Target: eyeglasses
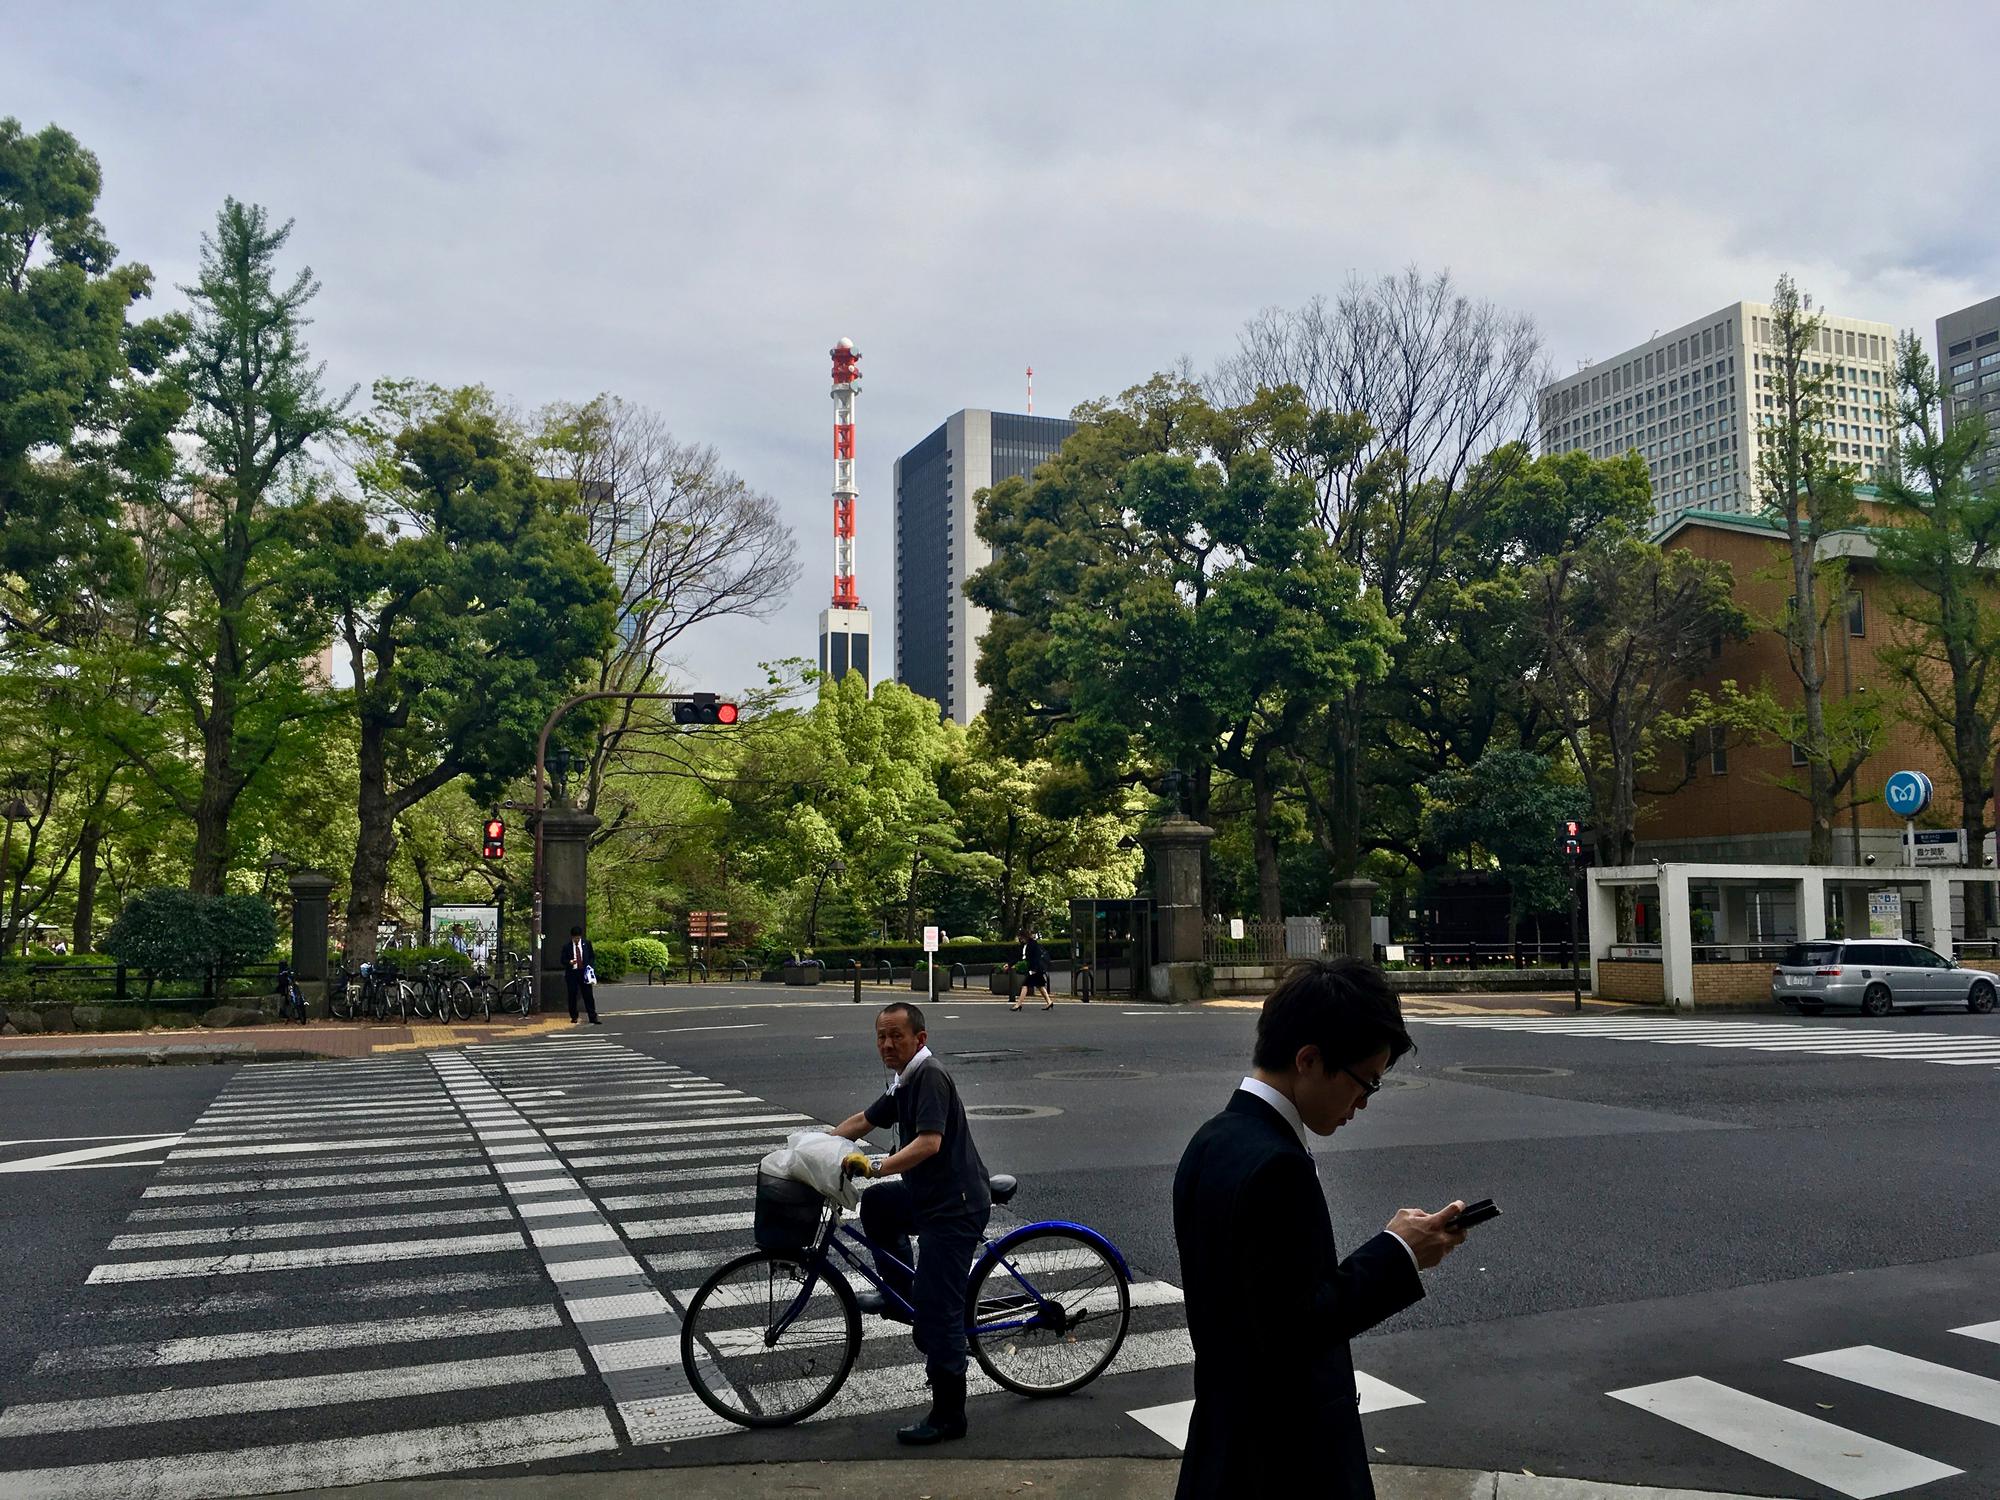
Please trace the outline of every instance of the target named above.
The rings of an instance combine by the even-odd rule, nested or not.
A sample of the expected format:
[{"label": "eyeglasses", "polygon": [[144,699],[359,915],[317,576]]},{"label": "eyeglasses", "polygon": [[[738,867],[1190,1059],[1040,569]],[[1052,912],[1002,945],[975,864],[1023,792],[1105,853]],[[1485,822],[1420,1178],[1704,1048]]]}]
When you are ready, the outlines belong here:
[{"label": "eyeglasses", "polygon": [[1357,1073],[1350,1067],[1342,1066],[1339,1070],[1359,1085],[1363,1090],[1364,1098],[1371,1097],[1380,1092],[1384,1085],[1381,1079],[1371,1080]]}]

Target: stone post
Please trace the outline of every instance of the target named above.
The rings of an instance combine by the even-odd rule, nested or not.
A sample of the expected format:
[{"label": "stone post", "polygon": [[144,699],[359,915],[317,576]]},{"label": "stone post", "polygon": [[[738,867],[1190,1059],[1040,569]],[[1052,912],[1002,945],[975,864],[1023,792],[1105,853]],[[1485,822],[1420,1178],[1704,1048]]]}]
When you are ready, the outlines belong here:
[{"label": "stone post", "polygon": [[335,881],[328,875],[315,869],[301,869],[290,875],[289,886],[292,896],[291,942],[293,972],[303,995],[312,996],[322,991],[329,975],[329,896]]},{"label": "stone post", "polygon": [[1150,956],[1149,993],[1153,999],[1180,1003],[1200,998],[1199,967],[1202,961],[1202,940],[1206,917],[1202,902],[1201,866],[1203,854],[1216,831],[1178,811],[1136,835],[1150,857],[1159,949]]},{"label": "stone post", "polygon": [[591,813],[565,807],[549,807],[542,813],[543,922],[538,999],[544,1013],[566,1012],[564,957],[571,927],[581,925],[589,933],[586,912],[588,841],[602,821]]},{"label": "stone post", "polygon": [[1380,885],[1364,877],[1356,877],[1334,882],[1332,889],[1335,910],[1341,914],[1344,928],[1345,952],[1349,956],[1365,961],[1373,961],[1373,904]]}]

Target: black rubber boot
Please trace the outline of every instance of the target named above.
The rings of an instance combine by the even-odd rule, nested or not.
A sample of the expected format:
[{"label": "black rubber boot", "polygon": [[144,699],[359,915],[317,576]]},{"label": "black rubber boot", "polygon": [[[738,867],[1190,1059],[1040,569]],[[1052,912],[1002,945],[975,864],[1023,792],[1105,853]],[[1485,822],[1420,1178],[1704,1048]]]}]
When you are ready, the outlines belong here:
[{"label": "black rubber boot", "polygon": [[964,1438],[967,1432],[966,1403],[967,1376],[963,1370],[954,1374],[936,1373],[930,1376],[933,1398],[930,1413],[920,1422],[898,1430],[896,1436],[899,1443],[910,1446],[930,1446],[943,1441]]}]

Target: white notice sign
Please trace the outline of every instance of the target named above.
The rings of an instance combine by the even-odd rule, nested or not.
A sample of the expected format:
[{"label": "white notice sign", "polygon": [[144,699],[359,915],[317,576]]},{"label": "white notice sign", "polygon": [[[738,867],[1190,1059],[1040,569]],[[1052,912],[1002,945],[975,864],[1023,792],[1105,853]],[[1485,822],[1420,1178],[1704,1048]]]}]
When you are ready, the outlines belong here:
[{"label": "white notice sign", "polygon": [[1239,917],[1230,918],[1230,939],[1235,940],[1242,940],[1245,935],[1245,920]]},{"label": "white notice sign", "polygon": [[928,954],[934,954],[938,952],[940,947],[940,928],[936,926],[926,926],[923,930],[923,949]]}]

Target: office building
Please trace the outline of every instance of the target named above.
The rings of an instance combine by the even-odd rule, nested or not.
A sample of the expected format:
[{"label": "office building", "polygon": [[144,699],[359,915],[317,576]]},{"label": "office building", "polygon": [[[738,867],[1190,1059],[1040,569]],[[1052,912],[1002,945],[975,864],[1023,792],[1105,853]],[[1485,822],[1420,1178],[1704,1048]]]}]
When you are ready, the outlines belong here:
[{"label": "office building", "polygon": [[897,460],[894,469],[895,579],[896,605],[895,671],[897,680],[939,703],[948,717],[963,725],[983,709],[986,693],[975,680],[978,647],[989,616],[965,597],[965,580],[990,560],[990,550],[975,532],[974,494],[1012,477],[1025,476],[1054,455],[1076,425],[1066,419],[967,409],[956,413]]},{"label": "office building", "polygon": [[1944,417],[1948,425],[1976,413],[1985,415],[1989,434],[1987,446],[1974,458],[1971,476],[1976,487],[1984,488],[2000,480],[2000,421],[2000,296],[1939,318],[1936,325],[1939,375],[1944,394]]},{"label": "office building", "polygon": [[819,618],[819,670],[832,680],[837,680],[852,672],[860,673],[865,683],[872,684],[871,654],[872,614],[866,606],[832,607],[821,611]]},{"label": "office building", "polygon": [[[1756,510],[1758,435],[1776,422],[1776,358],[1771,308],[1763,303],[1740,302],[1546,385],[1541,392],[1540,419],[1543,452],[1586,451],[1599,458],[1639,451],[1652,475],[1656,528],[1693,509],[1736,514]],[[1823,314],[1809,370],[1832,375],[1826,396],[1831,456],[1856,467],[1865,481],[1894,447],[1894,326]]]}]

